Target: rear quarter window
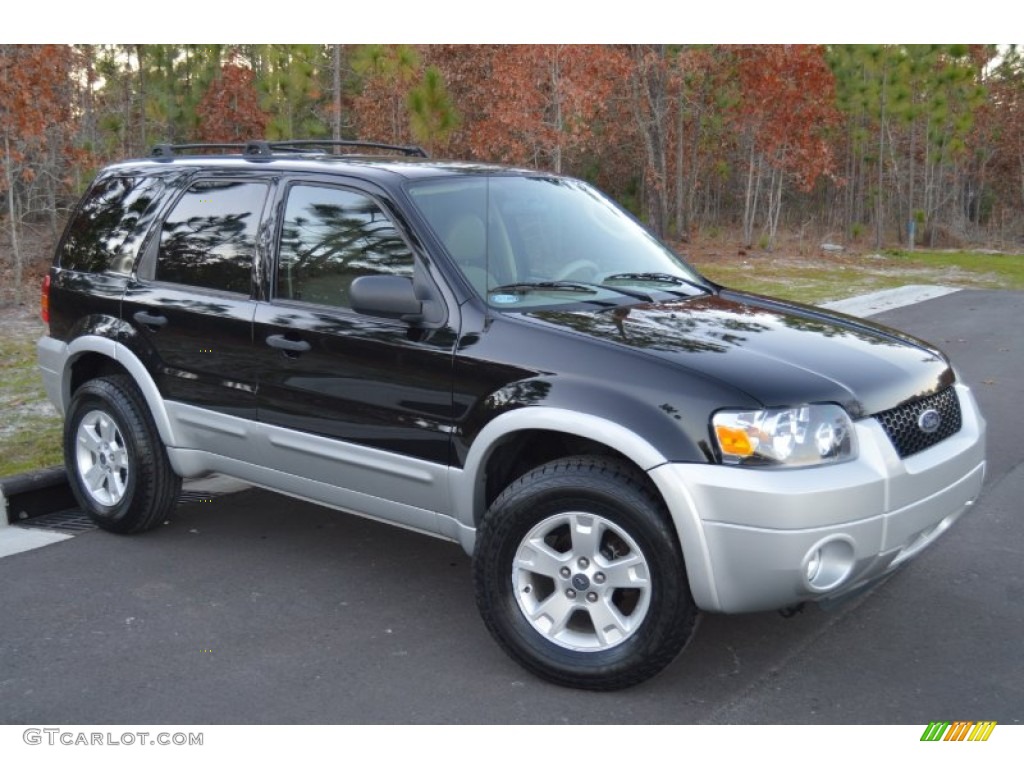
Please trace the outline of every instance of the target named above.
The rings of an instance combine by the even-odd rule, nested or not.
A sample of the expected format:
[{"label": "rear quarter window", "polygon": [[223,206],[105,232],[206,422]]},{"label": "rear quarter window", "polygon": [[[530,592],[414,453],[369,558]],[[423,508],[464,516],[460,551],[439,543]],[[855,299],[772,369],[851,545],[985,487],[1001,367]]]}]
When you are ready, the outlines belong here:
[{"label": "rear quarter window", "polygon": [[164,180],[157,177],[115,176],[97,182],[87,193],[70,224],[59,251],[59,264],[62,268],[84,272],[126,274],[130,273],[141,243],[152,219],[165,186]]}]

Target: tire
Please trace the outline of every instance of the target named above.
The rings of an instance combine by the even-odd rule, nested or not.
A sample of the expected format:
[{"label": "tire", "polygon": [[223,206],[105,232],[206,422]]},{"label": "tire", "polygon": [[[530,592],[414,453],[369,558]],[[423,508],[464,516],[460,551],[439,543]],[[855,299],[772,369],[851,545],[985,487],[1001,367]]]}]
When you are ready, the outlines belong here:
[{"label": "tire", "polygon": [[64,435],[64,456],[71,489],[79,503],[99,528],[118,533],[135,533],[151,529],[163,523],[175,507],[181,489],[181,479],[171,468],[163,445],[144,400],[132,380],[128,376],[119,375],[89,380],[75,392],[65,420]]},{"label": "tire", "polygon": [[490,633],[512,658],[539,677],[561,685],[592,690],[617,690],[635,685],[659,673],[680,653],[694,632],[698,611],[690,593],[681,552],[664,506],[638,471],[621,462],[593,455],[559,460],[538,467],[512,483],[494,502],[479,525],[473,566],[477,606]]}]

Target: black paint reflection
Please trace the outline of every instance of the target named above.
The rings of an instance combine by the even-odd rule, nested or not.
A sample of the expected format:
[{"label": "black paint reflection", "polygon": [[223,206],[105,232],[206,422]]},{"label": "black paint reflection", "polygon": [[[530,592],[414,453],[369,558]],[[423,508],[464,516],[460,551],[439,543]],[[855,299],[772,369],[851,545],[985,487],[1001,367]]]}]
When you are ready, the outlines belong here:
[{"label": "black paint reflection", "polygon": [[709,311],[705,305],[700,312],[690,312],[685,304],[662,306],[656,309],[649,307],[619,307],[608,312],[563,312],[549,311],[533,313],[536,317],[595,337],[611,339],[634,347],[655,351],[672,352],[701,352],[724,353],[731,347],[743,345],[754,335],[771,330],[772,326],[750,308],[742,307],[720,312]]}]

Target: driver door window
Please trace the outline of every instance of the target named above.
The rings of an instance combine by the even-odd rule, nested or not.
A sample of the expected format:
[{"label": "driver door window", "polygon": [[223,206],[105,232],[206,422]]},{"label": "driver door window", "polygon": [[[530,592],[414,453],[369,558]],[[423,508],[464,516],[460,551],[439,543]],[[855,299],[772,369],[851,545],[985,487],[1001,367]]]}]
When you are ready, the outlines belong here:
[{"label": "driver door window", "polygon": [[349,289],[354,278],[365,275],[413,275],[413,255],[379,205],[367,195],[351,190],[310,185],[295,185],[289,190],[281,236],[276,279],[276,294],[278,298],[344,308],[350,307]]}]

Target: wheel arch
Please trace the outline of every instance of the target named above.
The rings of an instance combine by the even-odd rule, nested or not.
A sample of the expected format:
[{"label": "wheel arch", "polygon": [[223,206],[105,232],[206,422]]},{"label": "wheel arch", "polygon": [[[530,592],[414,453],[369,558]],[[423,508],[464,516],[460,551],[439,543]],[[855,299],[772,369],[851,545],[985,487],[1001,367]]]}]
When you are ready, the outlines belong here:
[{"label": "wheel arch", "polygon": [[[481,517],[502,486],[529,469],[551,460],[582,451],[615,456],[633,466],[645,475],[649,470],[666,462],[666,457],[655,447],[638,435],[620,424],[601,417],[560,408],[537,406],[505,412],[490,421],[475,438],[461,470],[452,470],[450,492],[461,544],[471,555],[475,542],[475,531]],[[532,454],[532,458],[522,463],[522,453],[525,448],[546,444],[550,446],[557,442],[576,448],[570,452],[555,449]]]},{"label": "wheel arch", "polygon": [[84,382],[107,373],[122,372],[130,377],[139,390],[151,414],[161,440],[169,447],[177,444],[172,423],[167,413],[162,396],[155,382],[143,363],[130,349],[112,339],[98,336],[79,336],[67,345],[67,362],[64,367],[61,384],[61,393],[63,408],[65,414],[76,389]]}]

